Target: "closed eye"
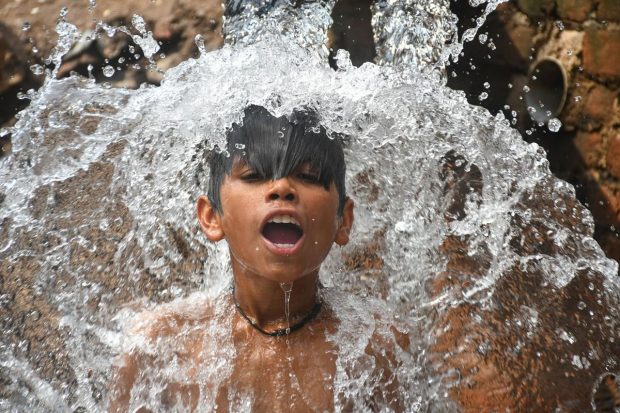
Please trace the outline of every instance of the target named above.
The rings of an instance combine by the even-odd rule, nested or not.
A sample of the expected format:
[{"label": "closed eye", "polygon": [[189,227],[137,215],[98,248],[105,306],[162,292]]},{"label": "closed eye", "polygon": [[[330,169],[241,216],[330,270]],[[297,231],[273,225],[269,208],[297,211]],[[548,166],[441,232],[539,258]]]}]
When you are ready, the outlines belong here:
[{"label": "closed eye", "polygon": [[306,173],[302,172],[297,174],[298,177],[302,180],[309,183],[313,183],[314,184],[319,183],[320,178],[318,174],[312,173]]},{"label": "closed eye", "polygon": [[242,174],[240,178],[244,181],[249,182],[255,182],[259,181],[263,179],[257,172],[251,171],[245,172],[247,173]]}]

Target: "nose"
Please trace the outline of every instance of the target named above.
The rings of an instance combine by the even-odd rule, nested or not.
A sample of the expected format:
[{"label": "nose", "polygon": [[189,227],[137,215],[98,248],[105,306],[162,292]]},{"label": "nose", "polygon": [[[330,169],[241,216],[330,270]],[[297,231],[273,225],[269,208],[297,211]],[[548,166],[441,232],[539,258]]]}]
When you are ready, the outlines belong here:
[{"label": "nose", "polygon": [[297,200],[297,196],[296,192],[294,188],[287,177],[284,177],[279,179],[273,180],[271,185],[267,193],[267,201],[285,200],[286,201],[292,202]]}]

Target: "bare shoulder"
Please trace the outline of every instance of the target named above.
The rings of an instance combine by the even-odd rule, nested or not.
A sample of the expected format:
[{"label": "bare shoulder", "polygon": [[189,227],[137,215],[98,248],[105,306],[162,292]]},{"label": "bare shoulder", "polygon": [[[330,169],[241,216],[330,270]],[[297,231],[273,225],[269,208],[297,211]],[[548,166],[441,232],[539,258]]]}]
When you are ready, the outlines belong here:
[{"label": "bare shoulder", "polygon": [[199,323],[203,323],[208,320],[213,316],[213,304],[212,300],[202,294],[193,294],[191,296],[160,305],[150,309],[139,312],[131,321],[126,330],[128,336],[132,336],[149,342],[158,339],[169,337],[173,337],[181,333],[186,329],[190,329]]}]

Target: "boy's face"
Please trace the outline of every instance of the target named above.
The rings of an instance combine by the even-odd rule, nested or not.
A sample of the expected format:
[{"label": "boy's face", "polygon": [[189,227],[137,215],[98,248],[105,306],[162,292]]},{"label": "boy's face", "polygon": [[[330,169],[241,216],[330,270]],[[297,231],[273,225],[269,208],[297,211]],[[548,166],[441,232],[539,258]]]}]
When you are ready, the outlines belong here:
[{"label": "boy's face", "polygon": [[244,163],[238,160],[221,186],[222,213],[218,213],[213,210],[204,196],[198,202],[199,221],[208,238],[214,241],[225,238],[229,245],[233,266],[237,266],[273,281],[280,282],[290,282],[317,271],[335,241],[340,245],[346,244],[353,220],[353,202],[347,199],[342,216],[337,215],[339,196],[334,184],[327,190],[317,181],[318,173],[307,163],[301,165],[288,176],[277,180],[263,179]]}]

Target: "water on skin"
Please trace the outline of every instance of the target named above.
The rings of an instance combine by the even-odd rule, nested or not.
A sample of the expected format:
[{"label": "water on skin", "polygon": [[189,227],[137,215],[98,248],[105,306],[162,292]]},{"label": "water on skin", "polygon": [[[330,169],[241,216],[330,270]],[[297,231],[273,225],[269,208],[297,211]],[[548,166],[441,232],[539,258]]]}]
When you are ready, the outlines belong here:
[{"label": "water on skin", "polygon": [[[3,319],[0,335],[0,382],[8,398],[0,399],[0,410],[104,410],[112,358],[135,345],[159,357],[132,392],[131,408],[148,402],[159,409],[166,381],[179,377],[183,361],[170,355],[169,343],[127,338],[121,330],[134,322],[139,309],[173,301],[153,312],[192,311],[190,292],[198,290],[202,300],[214,302],[218,311],[206,330],[219,344],[205,348],[203,358],[212,362],[196,379],[205,386],[225,381],[236,353],[229,333],[231,304],[220,296],[232,279],[226,243],[209,244],[197,229],[193,205],[208,183],[203,161],[210,148],[223,145],[226,128],[240,120],[244,107],[251,103],[265,106],[276,115],[287,115],[300,106],[312,105],[329,132],[347,136],[347,189],[357,205],[355,227],[350,245],[332,250],[321,270],[325,305],[339,316],[339,329],[327,337],[338,350],[333,387],[335,409],[349,406],[362,411],[376,386],[372,372],[377,366],[365,349],[381,354],[381,342],[394,354],[390,365],[407,410],[454,411],[451,389],[480,386],[474,369],[495,366],[494,381],[511,388],[502,372],[527,373],[514,379],[531,400],[561,400],[562,405],[581,404],[604,371],[620,371],[620,334],[617,265],[606,258],[592,237],[594,224],[590,213],[575,200],[574,188],[550,175],[544,152],[537,145],[525,143],[502,116],[492,117],[485,109],[469,106],[463,94],[445,88],[442,68],[460,52],[454,21],[444,2],[394,2],[374,4],[379,63],[354,68],[344,50],[337,55],[338,71],[328,68],[324,46],[332,4],[315,2],[290,10],[284,2],[258,24],[251,11],[228,20],[227,47],[184,62],[167,72],[160,87],[143,87],[138,90],[113,89],[78,77],[53,80],[63,55],[80,36],[77,29],[61,17],[56,28],[61,37],[49,61],[56,67],[12,129],[13,153],[0,164],[0,273],[0,309]],[[134,18],[132,29],[99,24],[99,35],[127,30],[147,55],[156,49],[140,18]],[[245,409],[252,405],[252,395],[229,393],[230,405]],[[394,344],[393,325],[411,334],[408,347]],[[215,406],[215,395],[205,390],[200,396],[201,405]],[[537,385],[547,368],[558,372],[556,379]],[[473,358],[480,361],[469,370],[461,361]],[[460,313],[463,328],[449,322]],[[407,32],[415,34],[417,48],[409,43]],[[520,410],[553,410],[559,405]]]},{"label": "water on skin", "polygon": [[290,300],[293,287],[293,282],[289,282],[287,283],[280,283],[280,286],[284,293],[284,305],[286,324],[287,325],[286,332],[287,335],[290,334]]}]

